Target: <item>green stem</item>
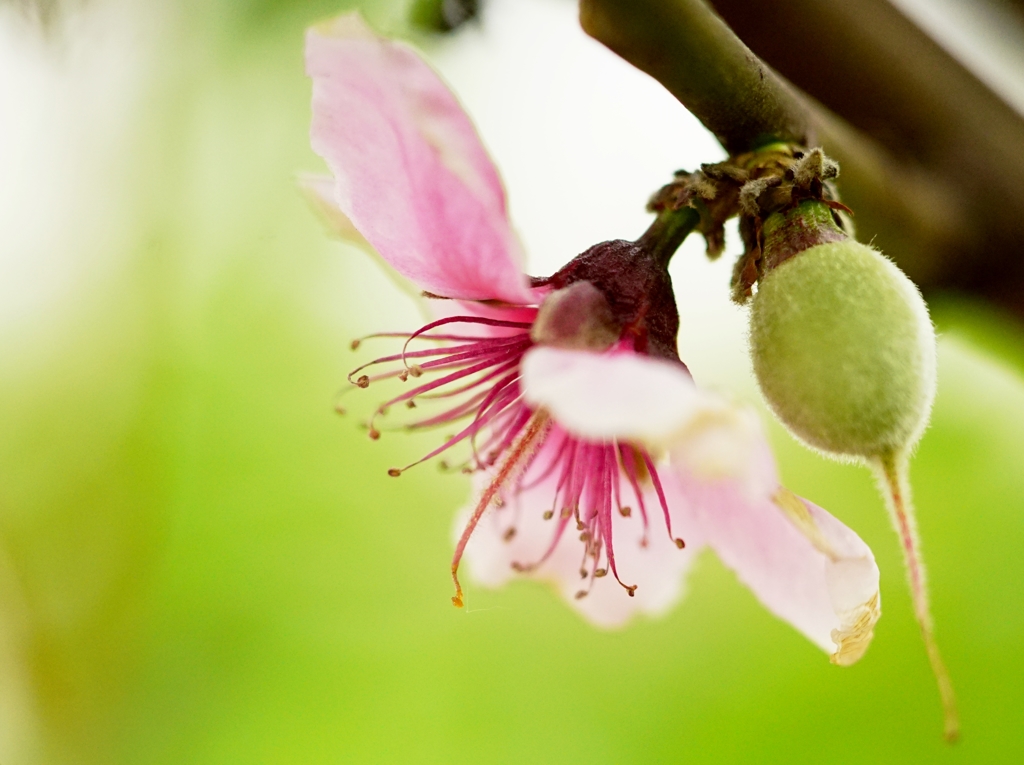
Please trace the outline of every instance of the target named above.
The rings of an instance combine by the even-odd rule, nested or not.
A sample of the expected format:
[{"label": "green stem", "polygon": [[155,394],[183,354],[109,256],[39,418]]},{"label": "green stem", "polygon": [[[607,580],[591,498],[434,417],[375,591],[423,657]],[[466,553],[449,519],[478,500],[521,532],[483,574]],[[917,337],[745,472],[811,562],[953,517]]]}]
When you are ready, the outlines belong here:
[{"label": "green stem", "polygon": [[636,242],[651,254],[662,267],[667,268],[671,259],[687,236],[694,231],[700,221],[699,213],[693,208],[685,207],[677,210],[661,210],[652,224]]},{"label": "green stem", "polygon": [[888,454],[878,458],[874,466],[878,472],[880,488],[884,496],[894,525],[901,541],[914,608],[931,667],[938,685],[944,711],[944,732],[946,740],[952,743],[959,737],[959,718],[953,686],[935,640],[925,577],[925,569],[920,553],[920,545],[907,474],[907,462],[905,457]]}]

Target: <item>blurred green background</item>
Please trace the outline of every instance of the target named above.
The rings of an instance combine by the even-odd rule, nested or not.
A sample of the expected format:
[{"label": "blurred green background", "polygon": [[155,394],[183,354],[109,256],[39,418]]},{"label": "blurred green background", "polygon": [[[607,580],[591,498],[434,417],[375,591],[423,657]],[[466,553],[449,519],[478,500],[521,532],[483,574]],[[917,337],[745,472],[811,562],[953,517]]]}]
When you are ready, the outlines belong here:
[{"label": "blurred green background", "polygon": [[[897,542],[866,470],[825,462],[773,427],[772,436],[787,485],[841,517],[873,547],[881,569],[884,613],[868,656],[853,668],[839,669],[794,630],[772,618],[712,555],[703,556],[689,579],[689,596],[665,618],[607,634],[589,627],[543,586],[525,581],[493,593],[470,585],[468,611],[449,606],[452,515],[469,494],[466,480],[427,468],[390,480],[385,469],[422,452],[427,442],[386,437],[372,448],[354,418],[338,419],[332,396],[357,358],[346,347],[356,334],[415,324],[416,312],[366,257],[329,239],[294,189],[294,172],[321,167],[308,148],[309,86],[302,69],[302,28],[340,9],[337,2],[265,0],[131,4],[97,1],[43,35],[3,5],[7,52],[44,69],[54,59],[60,99],[77,90],[76,72],[110,69],[126,79],[127,107],[85,100],[79,112],[39,111],[42,121],[98,111],[62,150],[37,131],[38,156],[88,156],[84,166],[65,166],[71,203],[19,186],[39,212],[24,240],[0,233],[8,291],[0,331],[0,763],[277,763],[404,762],[1024,763],[1024,377],[1024,333],[1006,318],[949,298],[933,303],[940,331],[940,390],[931,425],[912,469],[940,639],[960,698],[964,739],[954,748],[941,743],[938,698],[910,608]],[[688,244],[681,268],[711,272],[725,312],[728,266],[713,271]],[[742,333],[701,325],[698,333],[742,359]],[[100,66],[73,42],[82,33],[90,46],[136,51]],[[387,3],[366,8],[380,25],[398,28],[405,8]],[[711,362],[705,376],[729,380],[732,362]],[[35,276],[18,271],[22,256],[41,268]],[[444,42],[420,41],[440,56]],[[752,398],[748,376],[735,389]]]}]

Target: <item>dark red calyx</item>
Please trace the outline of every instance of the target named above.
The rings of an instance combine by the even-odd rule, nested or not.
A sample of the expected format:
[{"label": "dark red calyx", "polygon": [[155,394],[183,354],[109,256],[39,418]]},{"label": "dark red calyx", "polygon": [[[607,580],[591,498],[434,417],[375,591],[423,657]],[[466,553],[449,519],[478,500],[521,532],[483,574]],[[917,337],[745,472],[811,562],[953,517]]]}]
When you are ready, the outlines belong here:
[{"label": "dark red calyx", "polygon": [[556,289],[563,289],[577,282],[586,281],[593,285],[604,297],[615,321],[620,326],[622,339],[633,338],[635,351],[681,363],[676,346],[679,327],[679,318],[671,281],[665,263],[660,262],[651,249],[636,242],[614,240],[595,245],[575,258],[550,277],[532,280],[533,286],[550,286]]}]

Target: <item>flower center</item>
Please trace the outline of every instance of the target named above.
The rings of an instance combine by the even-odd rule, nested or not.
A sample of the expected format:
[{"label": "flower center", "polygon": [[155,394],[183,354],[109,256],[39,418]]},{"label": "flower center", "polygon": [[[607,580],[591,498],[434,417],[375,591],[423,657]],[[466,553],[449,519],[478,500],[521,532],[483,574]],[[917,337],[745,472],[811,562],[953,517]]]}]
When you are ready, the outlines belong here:
[{"label": "flower center", "polygon": [[[549,559],[572,521],[584,546],[580,574],[590,582],[576,597],[586,596],[595,581],[610,572],[631,597],[637,588],[619,578],[613,541],[613,517],[631,517],[631,504],[638,508],[646,546],[649,519],[644,490],[653,488],[670,537],[680,549],[684,542],[672,536],[669,510],[654,462],[641,446],[616,441],[592,442],[575,437],[556,424],[544,410],[535,411],[523,401],[519,370],[524,354],[535,344],[601,353],[615,347],[680,362],[674,345],[679,322],[666,264],[641,243],[612,240],[592,247],[547,279],[534,280],[534,286],[552,288],[539,307],[509,306],[507,313],[520,321],[466,315],[437,320],[410,334],[386,334],[406,340],[400,353],[380,357],[354,370],[349,380],[360,389],[385,379],[418,380],[412,388],[378,406],[366,426],[372,439],[380,438],[382,418],[397,404],[413,409],[432,403],[436,410],[400,426],[407,431],[460,424],[459,429],[436,448],[406,467],[388,470],[395,477],[411,467],[441,455],[459,444],[469,444],[469,456],[454,466],[468,473],[489,469],[493,471],[457,544],[450,569],[456,591],[453,604],[464,604],[457,570],[468,542],[486,509],[512,504],[524,491],[550,480],[554,486],[548,509],[534,508],[548,519],[555,519],[548,546],[531,561],[513,563],[517,571],[532,571]],[[515,525],[506,530],[506,541],[515,537]]]},{"label": "flower center", "polygon": [[[629,341],[636,352],[680,362],[676,348],[679,320],[672,286],[666,264],[654,256],[649,246],[637,241],[614,240],[595,245],[571,261],[550,277],[533,280],[534,286],[551,286],[557,291],[585,283],[603,298],[608,312],[604,318],[596,314],[589,319],[599,327],[618,326],[621,339]],[[573,302],[592,311],[598,310],[597,299],[581,292],[572,296]]]}]

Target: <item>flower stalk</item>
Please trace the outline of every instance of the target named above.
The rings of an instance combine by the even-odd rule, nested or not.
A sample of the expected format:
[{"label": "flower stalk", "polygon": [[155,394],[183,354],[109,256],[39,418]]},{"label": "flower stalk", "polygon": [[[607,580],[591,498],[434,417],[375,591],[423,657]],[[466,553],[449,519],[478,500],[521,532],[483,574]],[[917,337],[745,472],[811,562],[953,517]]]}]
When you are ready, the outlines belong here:
[{"label": "flower stalk", "polygon": [[925,568],[920,552],[920,543],[908,475],[907,459],[888,452],[872,462],[878,478],[880,491],[884,497],[895,529],[900,538],[915,614],[923,639],[932,671],[937,681],[944,713],[944,734],[947,741],[953,744],[959,737],[959,717],[955,695],[951,680],[934,635],[934,628],[930,610]]},{"label": "flower stalk", "polygon": [[659,211],[656,219],[640,238],[635,241],[637,245],[647,251],[662,268],[667,268],[671,259],[688,235],[696,229],[700,222],[700,215],[695,209],[688,207],[680,209],[664,209]]}]

